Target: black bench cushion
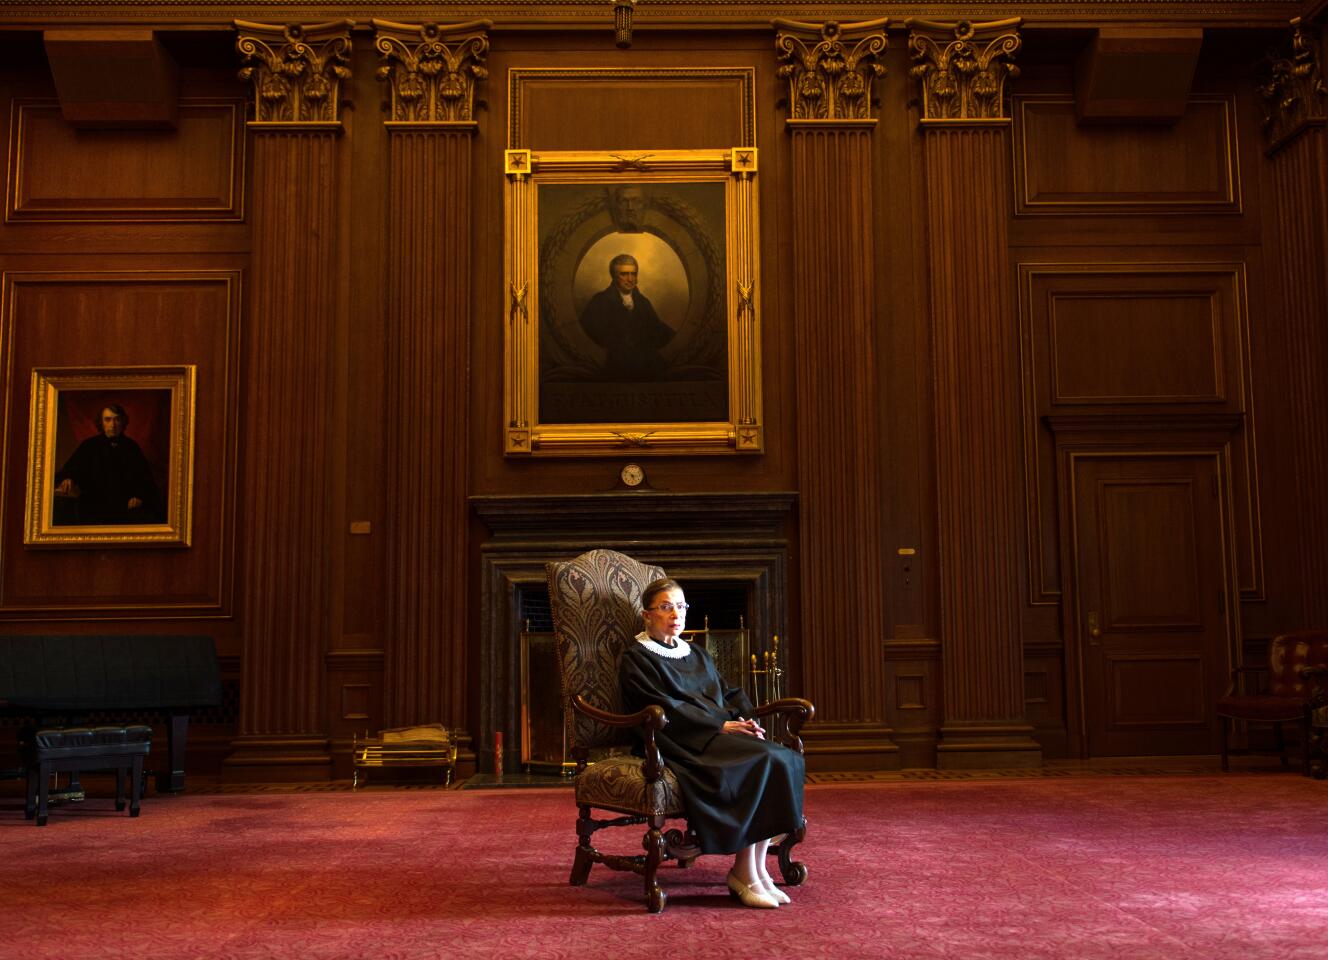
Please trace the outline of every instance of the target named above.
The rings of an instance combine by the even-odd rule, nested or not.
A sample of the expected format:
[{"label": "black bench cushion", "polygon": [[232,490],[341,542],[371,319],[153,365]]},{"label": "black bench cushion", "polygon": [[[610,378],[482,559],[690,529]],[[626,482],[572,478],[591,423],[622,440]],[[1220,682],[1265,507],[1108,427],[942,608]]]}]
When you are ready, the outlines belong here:
[{"label": "black bench cushion", "polygon": [[182,708],[220,705],[223,696],[214,640],[208,636],[160,635],[84,636],[50,636],[0,636],[0,705],[38,710],[93,710]]},{"label": "black bench cushion", "polygon": [[32,738],[36,761],[83,757],[93,758],[149,754],[152,728],[145,725],[103,726],[92,728],[58,728],[38,730]]}]

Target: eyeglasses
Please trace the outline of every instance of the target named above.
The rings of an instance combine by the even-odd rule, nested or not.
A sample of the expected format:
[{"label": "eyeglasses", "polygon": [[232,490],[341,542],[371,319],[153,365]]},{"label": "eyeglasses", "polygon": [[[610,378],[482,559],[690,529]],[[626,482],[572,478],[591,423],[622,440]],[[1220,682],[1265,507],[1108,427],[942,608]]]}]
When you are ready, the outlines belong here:
[{"label": "eyeglasses", "polygon": [[676,611],[679,613],[685,614],[689,608],[689,604],[683,602],[675,604],[669,601],[666,601],[645,609],[658,611],[664,613],[671,613]]}]

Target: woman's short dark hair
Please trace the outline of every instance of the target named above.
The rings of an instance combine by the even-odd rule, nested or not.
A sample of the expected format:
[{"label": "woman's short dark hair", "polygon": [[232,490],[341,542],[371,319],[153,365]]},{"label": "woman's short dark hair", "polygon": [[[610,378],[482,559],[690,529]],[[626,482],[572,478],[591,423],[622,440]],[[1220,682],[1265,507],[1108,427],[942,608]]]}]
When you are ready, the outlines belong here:
[{"label": "woman's short dark hair", "polygon": [[641,606],[643,610],[647,609],[651,606],[658,595],[674,589],[682,590],[678,582],[670,578],[662,578],[654,581],[647,586],[643,592],[641,602]]}]

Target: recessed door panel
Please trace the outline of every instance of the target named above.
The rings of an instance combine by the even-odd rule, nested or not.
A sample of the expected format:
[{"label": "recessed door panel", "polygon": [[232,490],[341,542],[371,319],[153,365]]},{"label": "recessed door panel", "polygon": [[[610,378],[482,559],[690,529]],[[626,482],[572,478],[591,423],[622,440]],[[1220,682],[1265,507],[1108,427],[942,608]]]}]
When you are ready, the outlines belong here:
[{"label": "recessed door panel", "polygon": [[1194,629],[1199,623],[1199,559],[1196,555],[1194,483],[1187,478],[1172,481],[1143,479],[1128,481],[1103,480],[1098,484],[1101,503],[1099,519],[1102,562],[1106,566],[1104,614],[1112,630],[1147,629],[1169,626]]},{"label": "recessed door panel", "polygon": [[1208,723],[1208,707],[1202,694],[1206,688],[1203,659],[1200,655],[1108,655],[1106,662],[1110,671],[1113,694],[1107,702],[1114,712],[1108,719],[1109,729],[1116,731],[1145,727],[1189,727],[1199,732]]}]

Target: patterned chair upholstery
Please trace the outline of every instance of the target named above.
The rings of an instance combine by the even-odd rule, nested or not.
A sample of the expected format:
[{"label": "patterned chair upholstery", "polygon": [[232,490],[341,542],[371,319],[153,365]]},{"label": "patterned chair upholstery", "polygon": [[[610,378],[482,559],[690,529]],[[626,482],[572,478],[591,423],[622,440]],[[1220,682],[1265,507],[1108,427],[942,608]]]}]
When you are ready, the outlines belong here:
[{"label": "patterned chair upholstery", "polygon": [[[1303,630],[1275,637],[1270,643],[1268,667],[1239,667],[1232,673],[1232,682],[1227,694],[1217,701],[1217,713],[1222,723],[1221,760],[1223,771],[1228,769],[1228,742],[1231,725],[1234,720],[1273,723],[1283,764],[1287,765],[1283,727],[1284,722],[1297,722],[1300,726],[1300,741],[1302,752],[1302,772],[1307,776],[1311,773],[1312,733],[1315,712],[1328,709],[1328,630]],[[1254,673],[1267,673],[1266,688],[1258,692],[1241,692],[1241,678]]]},{"label": "patterned chair upholstery", "polygon": [[[668,898],[657,882],[658,866],[671,858],[686,866],[701,853],[695,837],[688,829],[663,829],[667,820],[686,816],[680,786],[661,758],[654,735],[667,724],[661,707],[652,705],[635,714],[625,714],[619,683],[619,662],[622,652],[641,630],[640,599],[646,585],[665,576],[664,571],[611,550],[596,549],[568,561],[549,563],[546,568],[557,644],[566,738],[577,767],[578,843],[569,883],[584,884],[594,863],[635,872],[644,877],[646,906],[653,914],[662,910]],[[761,706],[754,715],[776,716],[780,740],[796,750],[803,749],[797,731],[815,712],[808,701],[790,698]],[[590,841],[595,832],[608,826],[648,825],[643,842],[645,855],[619,856],[599,852]],[[800,883],[807,873],[803,865],[790,859],[791,848],[804,837],[805,826],[775,847],[786,882]],[[594,808],[622,814],[611,819],[593,819]],[[641,744],[644,756],[631,756],[629,750]]]}]

